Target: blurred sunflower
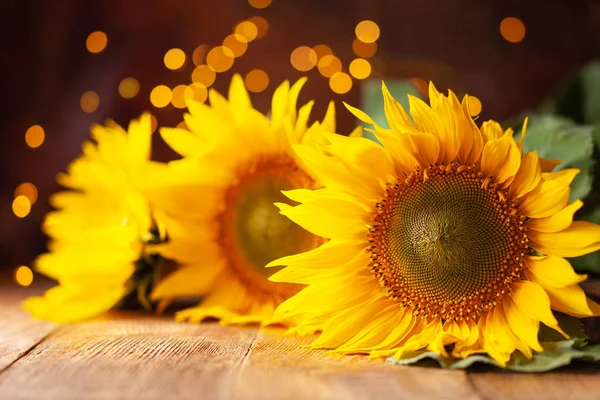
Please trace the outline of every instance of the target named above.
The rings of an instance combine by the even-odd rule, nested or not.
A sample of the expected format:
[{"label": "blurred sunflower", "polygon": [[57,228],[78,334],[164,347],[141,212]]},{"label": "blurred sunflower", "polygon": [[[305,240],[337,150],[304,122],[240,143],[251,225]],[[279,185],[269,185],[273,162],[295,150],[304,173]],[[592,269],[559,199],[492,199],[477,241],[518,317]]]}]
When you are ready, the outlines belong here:
[{"label": "blurred sunflower", "polygon": [[[322,239],[311,234],[279,214],[273,203],[284,200],[281,190],[319,188],[319,182],[305,170],[291,149],[292,144],[315,142],[319,124],[307,125],[313,102],[306,103],[297,111],[296,103],[305,78],[290,86],[287,80],[274,91],[270,119],[254,109],[241,77],[234,75],[227,100],[213,90],[209,94],[210,106],[193,101],[188,103],[189,114],[183,116],[188,129],[161,129],[162,138],[184,158],[165,165],[156,164],[152,176],[159,182],[155,187],[161,189],[148,194],[169,236],[169,242],[155,248],[164,256],[178,261],[181,267],[162,281],[151,294],[153,299],[170,299],[194,296],[206,296],[198,306],[181,311],[176,316],[177,320],[199,322],[208,317],[220,319],[222,323],[258,323],[268,319],[277,305],[299,289],[296,285],[269,282],[267,278],[274,271],[263,268],[269,261],[286,255],[309,250],[322,243]],[[331,103],[322,125],[328,130],[334,130],[334,110]]]},{"label": "blurred sunflower", "polygon": [[279,204],[282,213],[309,231],[331,240],[314,250],[276,260],[268,265],[288,265],[269,278],[273,281],[308,285],[278,307],[274,316],[296,326],[290,331],[305,334],[322,331],[312,346],[344,353],[368,353],[375,357],[401,356],[405,353],[426,348],[444,356],[465,357],[474,353],[487,353],[503,366],[516,349],[531,358],[532,350],[542,351],[538,338],[540,322],[562,333],[552,309],[579,317],[600,315],[600,306],[588,299],[578,285],[586,276],[576,274],[564,257],[575,257],[600,249],[600,225],[572,220],[574,212],[582,206],[581,200],[569,204],[570,184],[579,170],[569,169],[551,173],[558,162],[539,158],[535,152],[522,155],[521,142],[515,142],[512,130],[503,131],[498,123],[489,120],[478,129],[467,110],[467,97],[461,103],[451,91],[446,98],[430,85],[430,105],[410,96],[410,117],[383,85],[383,93],[389,130],[381,127],[362,111],[348,107],[359,119],[374,126],[374,133],[383,146],[362,138],[347,138],[327,133],[330,143],[315,149],[306,145],[294,146],[297,155],[326,187],[315,191],[304,190],[285,193],[291,199],[302,204],[295,206]]},{"label": "blurred sunflower", "polygon": [[42,255],[35,262],[37,271],[57,281],[59,285],[50,289],[42,297],[30,297],[23,302],[24,308],[37,318],[61,322],[71,322],[96,316],[116,306],[139,301],[144,307],[150,307],[147,298],[160,261],[158,256],[146,252],[147,244],[159,240],[158,232],[152,220],[148,205],[136,187],[138,179],[149,159],[151,146],[151,120],[149,114],[143,114],[140,119],[131,122],[127,131],[110,120],[106,126],[92,126],[92,140],[83,143],[83,155],[70,164],[67,173],[58,175],[58,182],[69,190],[57,193],[50,200],[51,205],[57,209],[47,215],[43,225],[44,231],[51,239],[48,245],[50,252]]}]

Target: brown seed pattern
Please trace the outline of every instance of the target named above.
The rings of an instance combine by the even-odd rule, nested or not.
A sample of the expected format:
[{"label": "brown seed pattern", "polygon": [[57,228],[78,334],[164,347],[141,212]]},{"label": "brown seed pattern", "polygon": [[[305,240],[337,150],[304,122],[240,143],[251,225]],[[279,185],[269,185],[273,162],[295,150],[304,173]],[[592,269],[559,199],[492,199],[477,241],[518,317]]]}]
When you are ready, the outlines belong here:
[{"label": "brown seed pattern", "polygon": [[491,179],[482,175],[475,166],[452,164],[417,169],[405,179],[401,178],[387,187],[384,197],[377,203],[369,233],[371,269],[391,298],[412,309],[414,315],[427,317],[440,316],[446,320],[460,320],[464,318],[476,318],[500,302],[510,289],[510,283],[522,279],[523,259],[529,250],[524,216],[519,214],[516,199],[511,199],[506,191]]},{"label": "brown seed pattern", "polygon": [[279,303],[297,292],[298,286],[293,284],[269,282],[268,277],[282,268],[263,268],[267,263],[280,257],[309,250],[322,243],[322,239],[308,232],[281,214],[272,203],[279,202],[290,202],[280,191],[301,188],[314,188],[316,183],[304,170],[299,167],[294,159],[286,154],[275,154],[258,156],[237,170],[237,180],[225,190],[223,212],[216,217],[218,232],[216,240],[230,270],[254,296]]}]

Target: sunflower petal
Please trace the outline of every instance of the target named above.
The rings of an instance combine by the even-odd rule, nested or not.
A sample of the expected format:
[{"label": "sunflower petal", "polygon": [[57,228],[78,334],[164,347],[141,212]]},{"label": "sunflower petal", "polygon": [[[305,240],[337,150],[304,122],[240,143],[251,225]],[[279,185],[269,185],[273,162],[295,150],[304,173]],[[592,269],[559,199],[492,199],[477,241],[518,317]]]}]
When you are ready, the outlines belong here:
[{"label": "sunflower petal", "polygon": [[558,331],[568,339],[568,334],[563,332],[558,323],[551,310],[551,304],[548,296],[541,286],[533,282],[524,280],[526,281],[514,282],[512,286],[514,290],[510,293],[512,299],[521,312],[530,318],[542,322],[546,325]]},{"label": "sunflower petal", "polygon": [[531,229],[541,232],[559,232],[569,227],[573,221],[573,217],[576,211],[577,211],[583,206],[583,202],[576,200],[576,201],[568,205],[550,217],[542,218],[534,218],[527,222],[527,226]]},{"label": "sunflower petal", "polygon": [[569,187],[564,185],[556,180],[543,180],[533,190],[523,197],[520,207],[520,211],[529,218],[544,218],[552,216],[564,208],[568,201],[570,192]]},{"label": "sunflower petal", "polygon": [[533,231],[528,232],[528,236],[532,242],[532,247],[543,254],[549,254],[564,257],[576,257],[596,251],[600,249],[600,226],[586,221],[574,221],[568,228],[562,231],[553,233],[549,233]]},{"label": "sunflower petal", "polygon": [[335,103],[332,101],[330,101],[325,115],[321,123],[321,128],[327,132],[336,132],[336,118]]},{"label": "sunflower petal", "polygon": [[521,161],[521,165],[512,182],[509,189],[509,195],[516,198],[520,198],[533,190],[538,184],[542,176],[541,169],[537,152],[530,152],[523,156]]},{"label": "sunflower petal", "polygon": [[332,199],[319,200],[293,207],[286,204],[278,203],[274,204],[280,209],[282,215],[283,214],[299,225],[310,232],[322,237],[333,239],[352,239],[366,234],[366,225],[362,220],[364,214],[364,210],[355,204],[340,200]]},{"label": "sunflower petal", "polygon": [[539,323],[537,320],[530,318],[521,312],[519,308],[511,298],[507,296],[502,303],[507,319],[512,330],[518,338],[522,340],[535,351],[543,351],[543,349],[539,343],[538,339]]},{"label": "sunflower petal", "polygon": [[355,116],[360,120],[375,127],[379,126],[365,113],[357,108],[353,107],[343,101],[344,106]]},{"label": "sunflower petal", "polygon": [[273,95],[272,101],[271,112],[271,120],[273,125],[275,129],[283,125],[284,119],[287,113],[288,97],[290,86],[288,81],[284,81],[275,91]]},{"label": "sunflower petal", "polygon": [[68,323],[81,321],[101,314],[113,308],[123,297],[126,293],[124,287],[101,287],[93,285],[86,286],[80,285],[63,285],[54,287],[50,289],[42,296],[30,297],[22,302],[23,308],[31,314],[34,318],[47,320],[58,323]]},{"label": "sunflower petal", "polygon": [[382,83],[382,91],[384,99],[384,111],[389,125],[392,130],[401,131],[403,127],[407,126],[412,128],[414,125],[412,120],[399,102],[393,98],[387,87],[383,81]]},{"label": "sunflower petal", "polygon": [[549,180],[554,180],[560,183],[565,186],[570,186],[573,181],[580,171],[580,169],[574,168],[564,169],[556,172],[544,173],[543,175],[544,179]]},{"label": "sunflower petal", "polygon": [[206,147],[206,143],[202,141],[199,137],[183,129],[175,128],[160,128],[160,134],[163,140],[176,152],[180,155],[185,157],[188,156],[192,156],[200,154]]},{"label": "sunflower petal", "polygon": [[583,317],[600,316],[600,305],[586,297],[584,292],[579,285],[572,285],[560,288],[546,287],[546,291],[549,297],[553,309],[573,316],[582,318]]},{"label": "sunflower petal", "polygon": [[502,183],[510,178],[514,177],[519,169],[521,162],[521,158],[520,153],[512,136],[509,132],[498,138],[488,141],[483,149],[481,161],[481,171],[487,177],[492,177],[496,183]]},{"label": "sunflower petal", "polygon": [[252,104],[243,79],[239,74],[234,74],[231,81],[229,89],[229,96],[228,94],[229,101],[235,109],[244,108],[252,108]]},{"label": "sunflower petal", "polygon": [[326,186],[349,192],[356,195],[370,199],[378,198],[382,189],[377,178],[369,175],[349,165],[337,161],[331,157],[324,154],[311,146],[302,144],[293,146],[294,151],[308,169],[315,175],[318,180]]},{"label": "sunflower petal", "polygon": [[544,288],[549,287],[555,287],[559,288],[577,284],[583,281],[587,278],[587,275],[576,274],[569,262],[560,257],[554,256],[549,256],[545,257],[526,257],[525,262],[530,272],[534,274],[539,282]]},{"label": "sunflower petal", "polygon": [[304,86],[307,81],[307,77],[301,77],[291,86],[288,93],[287,108],[287,115],[289,115],[294,125],[296,122],[297,104],[297,100],[299,96],[300,91]]},{"label": "sunflower petal", "polygon": [[222,267],[212,266],[206,267],[191,266],[178,269],[159,282],[152,292],[150,299],[155,300],[166,298],[196,296],[205,295],[214,285],[215,279],[222,270]]},{"label": "sunflower petal", "polygon": [[303,268],[314,269],[335,268],[349,262],[366,247],[362,240],[346,241],[331,240],[316,248],[305,252],[283,257],[273,261],[266,265],[266,267],[281,266],[286,266],[295,267],[299,266]]}]

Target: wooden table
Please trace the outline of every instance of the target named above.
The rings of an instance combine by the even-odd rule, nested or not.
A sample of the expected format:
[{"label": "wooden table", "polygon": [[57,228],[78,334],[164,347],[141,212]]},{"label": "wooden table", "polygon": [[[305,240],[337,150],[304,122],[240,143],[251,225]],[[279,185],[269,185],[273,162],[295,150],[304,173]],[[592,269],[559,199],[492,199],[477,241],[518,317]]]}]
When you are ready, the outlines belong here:
[{"label": "wooden table", "polygon": [[326,352],[301,348],[311,340],[280,336],[282,331],[251,328],[223,327],[211,322],[199,325],[176,323],[170,318],[118,312],[87,322],[74,325],[59,325],[31,319],[20,307],[19,300],[33,293],[0,285],[0,400],[37,399],[261,399],[486,399],[585,399],[600,398],[600,374],[574,374],[559,372],[545,374],[479,373],[391,365],[357,356],[333,359]]}]

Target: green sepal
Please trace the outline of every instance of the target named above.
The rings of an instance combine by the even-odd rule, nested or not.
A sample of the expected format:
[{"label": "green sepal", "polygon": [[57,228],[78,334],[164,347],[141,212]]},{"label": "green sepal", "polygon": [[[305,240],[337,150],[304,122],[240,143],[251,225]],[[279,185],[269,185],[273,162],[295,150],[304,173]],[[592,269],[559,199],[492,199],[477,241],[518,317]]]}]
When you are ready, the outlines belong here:
[{"label": "green sepal", "polygon": [[150,294],[154,288],[163,276],[163,267],[164,261],[163,257],[151,250],[152,246],[168,242],[168,237],[162,237],[157,227],[154,227],[146,236],[143,240],[144,245],[139,259],[134,262],[134,271],[126,284],[127,293],[121,300],[117,308],[121,309],[134,310],[142,309],[148,312],[152,312],[156,303],[150,300]]}]

